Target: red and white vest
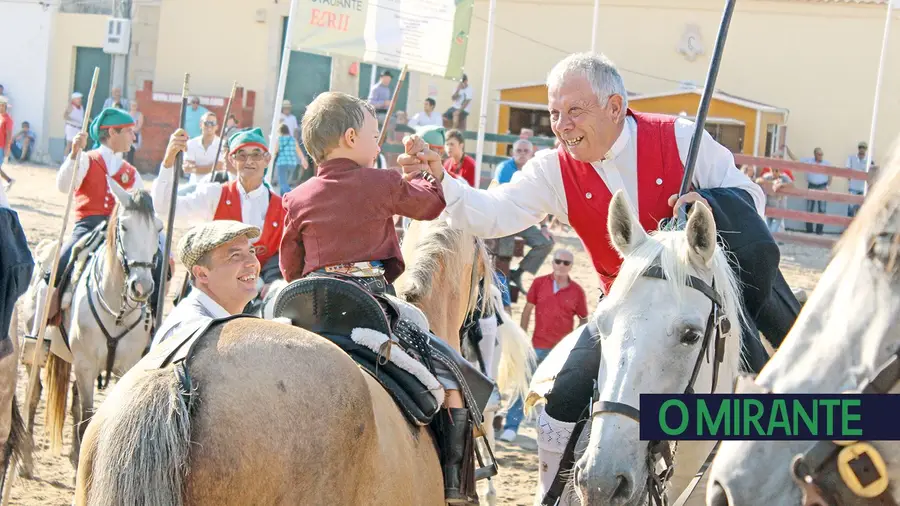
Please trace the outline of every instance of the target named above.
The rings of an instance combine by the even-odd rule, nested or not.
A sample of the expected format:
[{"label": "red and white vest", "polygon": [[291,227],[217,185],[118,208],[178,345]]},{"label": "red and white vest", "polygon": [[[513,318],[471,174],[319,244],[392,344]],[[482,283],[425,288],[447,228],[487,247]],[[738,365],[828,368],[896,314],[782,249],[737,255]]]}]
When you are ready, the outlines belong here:
[{"label": "red and white vest", "polygon": [[[262,232],[254,245],[257,258],[262,266],[278,252],[283,232],[283,226],[285,214],[281,197],[270,191],[269,203]],[[240,193],[237,187],[238,181],[233,181],[223,185],[221,195],[213,219],[218,220],[231,220],[239,222],[243,222]]]},{"label": "red and white vest", "polygon": [[[668,205],[668,197],[679,192],[684,169],[680,158],[674,130],[675,117],[634,112],[629,109],[626,113],[635,119],[637,126],[637,177],[639,221],[646,231],[656,230],[661,220],[672,216],[672,207]],[[599,275],[603,292],[608,293],[617,274],[622,260],[611,244],[607,227],[607,216],[612,193],[591,164],[573,159],[564,146],[559,146],[558,154],[567,203],[569,222],[583,242]]]},{"label": "red and white vest", "polygon": [[[89,164],[86,174],[75,194],[75,210],[76,222],[88,216],[110,216],[116,203],[115,198],[106,180],[107,166],[99,150],[88,151]],[[132,190],[137,176],[137,169],[123,160],[120,169],[112,177],[124,190]]]}]

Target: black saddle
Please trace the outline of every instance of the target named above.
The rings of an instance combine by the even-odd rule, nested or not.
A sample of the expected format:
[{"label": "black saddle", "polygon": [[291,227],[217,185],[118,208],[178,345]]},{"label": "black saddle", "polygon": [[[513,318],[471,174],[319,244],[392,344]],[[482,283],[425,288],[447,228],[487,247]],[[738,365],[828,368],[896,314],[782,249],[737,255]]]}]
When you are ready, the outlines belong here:
[{"label": "black saddle", "polygon": [[331,334],[349,337],[354,328],[367,328],[391,336],[391,328],[385,312],[373,295],[352,282],[325,276],[309,276],[295,281],[286,286],[275,299],[274,316],[290,319],[292,324],[318,334]]},{"label": "black saddle", "polygon": [[386,311],[374,296],[355,283],[327,276],[309,276],[290,283],[280,292],[275,301],[274,316],[289,319],[292,325],[311,331],[329,340],[342,349],[389,392],[410,422],[421,426],[428,425],[441,407],[435,398],[418,378],[386,359],[382,354],[354,341],[350,337],[355,328],[371,329],[387,336],[409,355],[423,363],[433,375],[434,369],[428,361],[422,359],[427,352],[421,341],[423,333],[404,320],[395,322],[400,334],[412,338],[408,340],[395,338]]}]

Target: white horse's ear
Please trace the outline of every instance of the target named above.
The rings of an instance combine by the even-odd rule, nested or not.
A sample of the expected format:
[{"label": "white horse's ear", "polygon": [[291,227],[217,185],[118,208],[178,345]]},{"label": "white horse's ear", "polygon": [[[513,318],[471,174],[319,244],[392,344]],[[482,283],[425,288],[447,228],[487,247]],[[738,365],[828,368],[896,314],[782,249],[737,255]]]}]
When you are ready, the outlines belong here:
[{"label": "white horse's ear", "polygon": [[687,238],[690,249],[690,254],[691,258],[701,265],[708,266],[713,256],[716,246],[716,227],[713,214],[709,207],[702,202],[693,202],[690,215],[688,218],[686,228]]},{"label": "white horse's ear", "polygon": [[132,201],[131,195],[118,184],[115,180],[108,176],[107,177],[107,181],[110,187],[113,194],[119,203],[127,207]]},{"label": "white horse's ear", "polygon": [[615,249],[624,257],[645,241],[648,236],[633,212],[623,191],[617,190],[610,203],[607,225],[611,242]]}]

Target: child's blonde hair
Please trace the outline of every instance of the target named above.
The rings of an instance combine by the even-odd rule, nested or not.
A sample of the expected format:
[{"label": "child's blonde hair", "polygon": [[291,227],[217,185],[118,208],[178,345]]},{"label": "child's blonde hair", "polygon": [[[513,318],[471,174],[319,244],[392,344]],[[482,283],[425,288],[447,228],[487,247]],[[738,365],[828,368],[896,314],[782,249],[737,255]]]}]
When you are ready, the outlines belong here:
[{"label": "child's blonde hair", "polygon": [[340,92],[326,92],[318,95],[308,107],[303,116],[301,128],[302,140],[309,154],[317,164],[324,162],[328,154],[339,145],[340,138],[350,128],[360,131],[364,123],[366,111],[376,118],[375,110],[369,103],[351,95]]}]

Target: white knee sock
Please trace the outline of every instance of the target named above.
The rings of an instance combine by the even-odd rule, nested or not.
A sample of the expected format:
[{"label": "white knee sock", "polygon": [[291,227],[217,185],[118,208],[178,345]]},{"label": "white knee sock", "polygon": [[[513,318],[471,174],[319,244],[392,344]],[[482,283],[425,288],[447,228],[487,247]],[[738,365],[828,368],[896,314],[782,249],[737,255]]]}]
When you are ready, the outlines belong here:
[{"label": "white knee sock", "polygon": [[[563,422],[552,418],[543,410],[538,419],[538,428],[537,439],[539,463],[539,479],[533,505],[538,506],[549,489],[559,469],[563,454],[571,436],[575,422]],[[564,506],[568,504],[564,493],[560,501],[560,506]]]},{"label": "white knee sock", "polygon": [[[42,311],[45,305],[48,286],[43,280],[40,280],[36,290],[35,313],[31,331],[29,335],[33,337],[37,336],[41,324],[40,317]],[[48,317],[45,313],[44,318]]]}]

